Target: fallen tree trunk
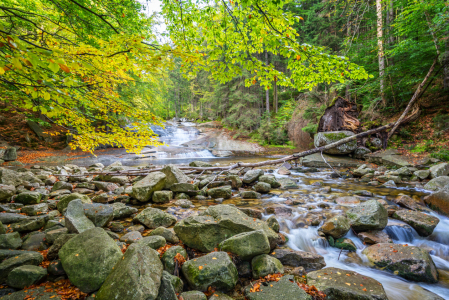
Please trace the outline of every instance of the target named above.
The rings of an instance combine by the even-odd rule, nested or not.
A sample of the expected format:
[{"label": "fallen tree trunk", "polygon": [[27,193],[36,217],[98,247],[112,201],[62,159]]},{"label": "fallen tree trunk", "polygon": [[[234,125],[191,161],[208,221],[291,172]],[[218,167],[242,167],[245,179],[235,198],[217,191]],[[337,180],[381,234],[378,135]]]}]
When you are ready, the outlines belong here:
[{"label": "fallen tree trunk", "polygon": [[[321,152],[338,146],[359,138],[387,130],[395,125],[395,123],[391,123],[386,125],[360,133],[340,140],[334,143],[324,146],[305,151],[278,159],[254,163],[245,163],[241,162],[225,167],[197,167],[183,166],[178,168],[182,170],[205,171],[226,171],[241,167],[258,167],[276,164],[298,159],[298,158]],[[152,172],[161,171],[163,168],[156,168],[149,170],[130,170],[115,172],[97,172],[87,173],[83,175],[68,175],[54,174],[58,176],[79,177],[94,175],[126,176],[145,176]]]}]

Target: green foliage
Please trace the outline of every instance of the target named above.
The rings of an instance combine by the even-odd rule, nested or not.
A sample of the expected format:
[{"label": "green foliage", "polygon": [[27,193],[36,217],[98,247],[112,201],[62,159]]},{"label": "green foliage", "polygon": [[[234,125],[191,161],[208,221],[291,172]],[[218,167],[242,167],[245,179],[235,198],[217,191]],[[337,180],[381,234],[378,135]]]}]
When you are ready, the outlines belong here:
[{"label": "green foliage", "polygon": [[443,149],[436,152],[432,153],[431,152],[430,157],[439,159],[443,161],[449,161],[449,150],[447,149]]}]

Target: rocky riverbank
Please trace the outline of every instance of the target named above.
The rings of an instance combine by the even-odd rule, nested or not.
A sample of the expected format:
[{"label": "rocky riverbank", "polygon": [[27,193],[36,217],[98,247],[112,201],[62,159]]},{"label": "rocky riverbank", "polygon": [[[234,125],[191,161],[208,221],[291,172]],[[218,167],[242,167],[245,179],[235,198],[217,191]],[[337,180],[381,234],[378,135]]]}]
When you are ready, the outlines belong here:
[{"label": "rocky riverbank", "polygon": [[[449,292],[448,270],[449,244],[440,235],[442,223],[449,224],[444,217],[435,214],[432,209],[444,215],[449,215],[449,164],[426,162],[420,166],[395,169],[364,164],[350,171],[297,167],[287,164],[256,169],[237,169],[226,172],[205,171],[199,174],[187,174],[174,165],[166,165],[160,172],[142,167],[139,172],[149,175],[130,176],[131,168],[117,162],[105,167],[99,163],[86,168],[71,164],[58,167],[37,166],[15,169],[0,168],[0,293],[1,299],[215,299],[393,299],[394,291],[389,280],[397,286],[414,286],[412,294],[404,288],[402,299],[444,299],[412,282],[429,289],[429,284],[435,285],[434,291],[440,295]],[[406,245],[398,236],[399,232],[413,236]],[[208,163],[196,161],[191,166],[209,167]],[[123,175],[91,174],[122,171]]]}]

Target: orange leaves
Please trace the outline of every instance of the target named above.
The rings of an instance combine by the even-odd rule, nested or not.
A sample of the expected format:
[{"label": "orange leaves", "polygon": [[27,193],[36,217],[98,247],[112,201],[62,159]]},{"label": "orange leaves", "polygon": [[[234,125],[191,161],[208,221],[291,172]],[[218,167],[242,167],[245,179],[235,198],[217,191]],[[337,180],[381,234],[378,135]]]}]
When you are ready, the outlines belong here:
[{"label": "orange leaves", "polygon": [[157,251],[160,255],[161,258],[162,256],[168,249],[172,247],[172,245],[168,245],[168,244],[158,249],[157,250]]},{"label": "orange leaves", "polygon": [[63,64],[59,64],[59,66],[63,72],[64,71],[66,73],[70,73],[70,69],[65,65]]},{"label": "orange leaves", "polygon": [[299,283],[296,284],[308,294],[312,296],[314,300],[324,300],[326,299],[326,295],[323,292],[319,291],[318,290],[314,285],[310,286],[305,284]]},{"label": "orange leaves", "polygon": [[296,61],[297,59],[299,61],[301,58],[300,54],[299,56],[298,54],[296,57]]},{"label": "orange leaves", "polygon": [[174,258],[174,260],[178,265],[180,267],[184,264],[186,260],[185,259],[180,253],[177,253]]},{"label": "orange leaves", "polygon": [[203,269],[203,266],[199,266],[198,269],[201,270]]}]

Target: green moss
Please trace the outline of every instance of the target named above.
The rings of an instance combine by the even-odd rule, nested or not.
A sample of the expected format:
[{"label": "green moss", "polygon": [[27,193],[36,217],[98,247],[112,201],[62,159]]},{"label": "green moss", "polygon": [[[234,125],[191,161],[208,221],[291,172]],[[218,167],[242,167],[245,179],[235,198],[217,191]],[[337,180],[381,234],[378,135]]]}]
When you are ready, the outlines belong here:
[{"label": "green moss", "polygon": [[342,133],[328,133],[324,134],[325,137],[331,140],[340,140],[347,137],[346,134]]}]

